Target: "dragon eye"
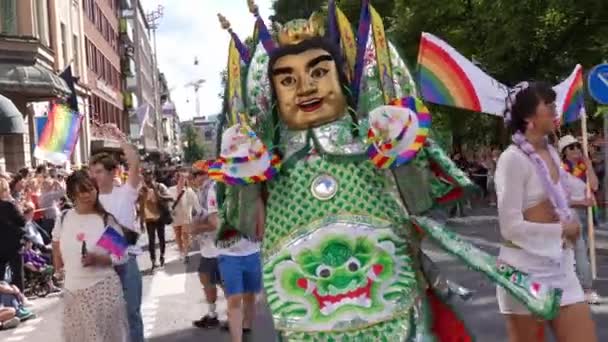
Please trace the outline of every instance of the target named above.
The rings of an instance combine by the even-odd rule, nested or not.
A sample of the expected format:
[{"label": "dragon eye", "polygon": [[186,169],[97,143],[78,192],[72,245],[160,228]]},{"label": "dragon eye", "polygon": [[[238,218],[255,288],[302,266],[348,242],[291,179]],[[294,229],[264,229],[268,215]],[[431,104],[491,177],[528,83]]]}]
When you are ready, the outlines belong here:
[{"label": "dragon eye", "polygon": [[323,265],[319,265],[316,270],[316,275],[319,277],[323,278],[327,278],[331,276],[331,271],[328,266]]},{"label": "dragon eye", "polygon": [[360,269],[360,265],[361,267],[359,260],[353,257],[352,257],[348,260],[347,265],[348,271],[355,272]]}]

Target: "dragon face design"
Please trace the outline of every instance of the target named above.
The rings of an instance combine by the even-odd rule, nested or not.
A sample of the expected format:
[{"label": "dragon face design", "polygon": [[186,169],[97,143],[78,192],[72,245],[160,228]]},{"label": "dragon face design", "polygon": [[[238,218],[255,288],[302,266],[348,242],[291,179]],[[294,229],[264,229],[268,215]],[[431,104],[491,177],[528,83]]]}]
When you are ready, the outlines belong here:
[{"label": "dragon face design", "polygon": [[384,270],[390,268],[389,260],[374,258],[374,248],[369,241],[360,238],[355,241],[354,246],[344,239],[333,239],[323,246],[316,252],[308,250],[300,254],[297,258],[304,271],[301,277],[296,280],[296,285],[307,292],[305,294],[314,298],[321,314],[326,316],[345,306],[352,306],[364,308],[370,308],[372,304],[372,288],[375,283],[379,283]]},{"label": "dragon face design", "polygon": [[401,277],[405,274],[403,267],[407,262],[400,245],[400,239],[391,233],[356,228],[350,232],[340,231],[333,227],[323,234],[318,231],[285,251],[267,266],[265,283],[273,313],[278,320],[285,319],[302,328],[318,330],[347,329],[349,325],[373,321],[381,321],[391,317],[404,296],[403,285],[412,282]]}]

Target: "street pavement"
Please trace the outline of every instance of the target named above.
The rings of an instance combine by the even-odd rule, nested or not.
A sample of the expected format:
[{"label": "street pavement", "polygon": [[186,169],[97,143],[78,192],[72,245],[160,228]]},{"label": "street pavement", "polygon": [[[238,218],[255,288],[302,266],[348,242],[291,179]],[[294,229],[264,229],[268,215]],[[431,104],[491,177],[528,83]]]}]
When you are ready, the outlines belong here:
[{"label": "street pavement", "polygon": [[[179,342],[202,341],[229,342],[229,334],[218,329],[206,331],[192,327],[192,321],[198,319],[205,310],[203,296],[196,272],[199,255],[193,248],[190,264],[186,265],[179,261],[173,244],[169,244],[167,250],[168,261],[165,267],[152,274],[149,270],[150,264],[146,255],[139,258],[140,265],[144,272],[144,296],[142,309],[147,341],[156,342],[174,341]],[[428,242],[422,247],[449,278],[476,291],[472,300],[456,304],[456,308],[465,320],[469,328],[480,342],[495,342],[506,341],[506,333],[503,320],[497,311],[494,286],[483,276],[467,269],[459,262]],[[0,331],[0,341],[7,342],[32,341],[60,342],[62,309],[60,296],[33,300],[38,317],[23,324],[15,330]],[[489,209],[471,211],[468,217],[453,220],[450,225],[453,230],[465,236],[470,241],[479,247],[496,255],[499,245],[498,228],[494,210]],[[597,233],[598,259],[598,276],[596,287],[601,295],[608,296],[608,231],[599,229]],[[276,341],[270,316],[261,298],[259,306],[260,309],[252,333],[245,341],[262,342]],[[608,321],[608,299],[601,304],[592,307],[600,341],[608,341],[608,325],[599,323]],[[221,318],[225,318],[226,302],[223,298],[217,303]]]}]

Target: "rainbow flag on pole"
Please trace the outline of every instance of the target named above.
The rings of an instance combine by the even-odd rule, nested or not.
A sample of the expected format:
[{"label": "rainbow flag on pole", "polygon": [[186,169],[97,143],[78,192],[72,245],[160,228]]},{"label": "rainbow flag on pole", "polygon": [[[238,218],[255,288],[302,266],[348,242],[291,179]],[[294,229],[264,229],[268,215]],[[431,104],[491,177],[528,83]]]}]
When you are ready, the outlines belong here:
[{"label": "rainbow flag on pole", "polygon": [[444,41],[429,33],[422,33],[418,58],[418,78],[421,94],[425,101],[437,104],[455,107],[477,112],[482,112],[502,116],[505,108],[505,100],[508,94],[508,88],[488,75],[477,66]]},{"label": "rainbow flag on pole", "polygon": [[556,100],[557,109],[560,119],[561,124],[568,124],[576,121],[585,113],[584,100],[584,96],[583,71],[582,66],[578,64],[568,78],[553,88],[557,95]]},{"label": "rainbow flag on pole", "polygon": [[61,165],[68,161],[78,140],[83,116],[67,107],[69,106],[54,104],[48,115],[48,119],[40,137],[34,152],[34,157],[57,165]]}]

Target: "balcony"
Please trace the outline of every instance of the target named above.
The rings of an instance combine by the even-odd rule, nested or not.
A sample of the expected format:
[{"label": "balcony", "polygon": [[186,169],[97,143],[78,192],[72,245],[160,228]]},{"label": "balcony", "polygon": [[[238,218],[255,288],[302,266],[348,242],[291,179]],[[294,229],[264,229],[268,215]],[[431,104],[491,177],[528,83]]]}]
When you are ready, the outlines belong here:
[{"label": "balcony", "polygon": [[133,44],[134,42],[134,33],[133,26],[131,23],[131,19],[125,18],[121,18],[120,21],[119,29],[121,40],[126,44]]}]

